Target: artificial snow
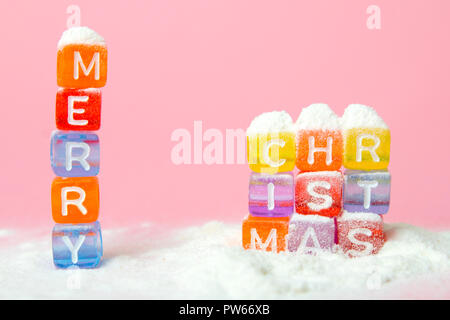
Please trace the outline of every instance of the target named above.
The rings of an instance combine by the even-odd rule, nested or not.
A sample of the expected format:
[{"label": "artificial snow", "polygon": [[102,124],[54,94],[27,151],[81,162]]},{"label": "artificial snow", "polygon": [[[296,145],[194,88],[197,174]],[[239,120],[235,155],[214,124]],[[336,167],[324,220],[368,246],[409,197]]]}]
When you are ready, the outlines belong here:
[{"label": "artificial snow", "polygon": [[342,173],[339,171],[313,171],[309,172],[300,172],[297,176],[298,179],[300,176],[305,178],[312,177],[317,177],[315,176],[324,177],[342,177]]},{"label": "artificial snow", "polygon": [[321,103],[316,103],[309,106],[305,108],[303,108],[295,124],[297,130],[340,130],[340,120],[338,116],[333,112],[327,104]]},{"label": "artificial snow", "polygon": [[102,37],[92,29],[82,26],[84,27],[73,27],[68,29],[64,31],[58,43],[58,50],[62,50],[62,48],[68,45],[73,44],[80,44],[93,45],[106,46],[106,43],[103,37]]},{"label": "artificial snow", "polygon": [[211,222],[201,226],[171,231],[161,230],[148,223],[138,227],[104,230],[104,260],[99,268],[87,270],[60,270],[53,267],[51,251],[51,236],[48,230],[30,236],[31,231],[4,230],[0,232],[0,298],[41,299],[108,299],[131,298],[168,299],[249,299],[368,298],[450,298],[450,231],[434,232],[406,224],[385,224],[388,241],[377,255],[353,259],[337,254],[302,255],[288,252],[279,254],[257,251],[246,251],[241,248],[241,224],[228,225],[217,222]]},{"label": "artificial snow", "polygon": [[330,219],[334,219],[332,218],[318,215],[310,214],[307,215],[295,213],[291,216],[290,222],[294,222],[299,221],[313,223],[326,223],[330,221]]},{"label": "artificial snow", "polygon": [[274,132],[289,132],[294,133],[295,129],[293,121],[291,117],[287,112],[283,111],[275,111],[271,112],[264,113],[254,118],[247,130],[247,135],[266,134]]},{"label": "artificial snow", "polygon": [[378,222],[378,223],[382,222],[382,219],[380,215],[374,213],[362,212],[349,212],[345,210],[344,210],[342,214],[339,218],[339,220],[344,221],[354,220],[363,221]]},{"label": "artificial snow", "polygon": [[345,110],[343,115],[341,119],[342,127],[345,130],[355,128],[375,128],[388,129],[388,126],[373,108],[365,105],[357,104],[350,104]]}]

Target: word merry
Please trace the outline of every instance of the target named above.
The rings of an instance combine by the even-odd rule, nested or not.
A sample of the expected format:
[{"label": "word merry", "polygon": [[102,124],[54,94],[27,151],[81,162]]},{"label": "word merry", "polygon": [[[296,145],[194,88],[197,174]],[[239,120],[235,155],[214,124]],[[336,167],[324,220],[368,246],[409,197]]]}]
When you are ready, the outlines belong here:
[{"label": "word merry", "polygon": [[57,176],[53,181],[51,190],[52,216],[56,224],[53,229],[52,238],[53,260],[56,267],[63,268],[77,266],[83,268],[92,268],[98,266],[102,258],[103,251],[100,224],[97,220],[99,215],[99,184],[96,176],[99,172],[100,160],[99,138],[93,131],[100,130],[101,92],[100,88],[106,84],[107,62],[107,50],[103,38],[87,27],[73,27],[64,32],[58,44],[57,61],[57,83],[59,87],[56,96],[56,125],[58,130],[53,133],[51,139],[51,163],[53,171]]}]

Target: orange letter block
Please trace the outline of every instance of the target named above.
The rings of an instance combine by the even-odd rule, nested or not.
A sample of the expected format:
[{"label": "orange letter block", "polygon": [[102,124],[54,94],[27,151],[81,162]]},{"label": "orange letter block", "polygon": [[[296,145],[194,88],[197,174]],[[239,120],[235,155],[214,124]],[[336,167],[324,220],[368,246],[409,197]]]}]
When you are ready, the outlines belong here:
[{"label": "orange letter block", "polygon": [[327,104],[319,103],[315,103],[303,109],[296,123],[297,131],[296,139],[297,153],[296,165],[299,170],[303,172],[308,171],[335,171],[340,169],[342,165],[343,151],[343,138],[341,132],[341,124],[339,118],[331,109]]},{"label": "orange letter block", "polygon": [[270,217],[256,217],[249,215],[243,220],[242,233],[243,248],[248,249],[263,250],[275,252],[285,251],[287,246],[286,237],[288,233],[290,217],[274,218]]},{"label": "orange letter block", "polygon": [[58,223],[74,224],[81,223],[90,223],[95,221],[98,219],[99,211],[99,186],[97,177],[76,177],[66,178],[58,177],[53,180],[51,191],[52,205],[52,215],[55,222]]},{"label": "orange letter block", "polygon": [[338,170],[342,167],[343,149],[343,140],[341,132],[336,130],[300,130],[297,134],[297,155],[296,164],[297,168],[303,172],[308,171],[333,171]]},{"label": "orange letter block", "polygon": [[58,44],[57,63],[57,82],[58,86],[69,88],[97,88],[102,87],[106,84],[107,74],[107,49],[103,38],[94,31],[86,27],[77,27],[66,30],[63,34]]}]

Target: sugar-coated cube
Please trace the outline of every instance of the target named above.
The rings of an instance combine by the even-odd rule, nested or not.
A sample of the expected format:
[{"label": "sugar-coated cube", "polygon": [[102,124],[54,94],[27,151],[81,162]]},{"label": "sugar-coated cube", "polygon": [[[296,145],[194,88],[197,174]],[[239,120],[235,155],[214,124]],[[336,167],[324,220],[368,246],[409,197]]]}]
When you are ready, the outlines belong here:
[{"label": "sugar-coated cube", "polygon": [[340,122],[338,116],[330,109],[328,105],[319,103],[313,104],[303,109],[296,123],[297,132],[296,137],[297,153],[296,166],[301,171],[331,171],[338,170],[342,167],[343,145]]},{"label": "sugar-coated cube", "polygon": [[345,168],[357,170],[380,170],[387,169],[389,163],[390,153],[390,130],[383,120],[378,115],[375,110],[367,106],[359,105],[349,105],[345,111],[343,117],[344,154],[343,163]]},{"label": "sugar-coated cube", "polygon": [[294,207],[294,178],[292,173],[281,173],[275,174],[257,173],[253,172],[250,177],[249,186],[249,211],[252,216],[281,217],[289,216],[293,213]]},{"label": "sugar-coated cube", "polygon": [[58,44],[57,61],[57,83],[59,87],[74,88],[97,88],[102,87],[106,84],[107,74],[107,51],[106,44],[103,38],[94,31],[86,27],[76,27],[68,29],[64,32]]},{"label": "sugar-coated cube", "polygon": [[344,173],[344,185],[343,198],[344,210],[351,212],[368,212],[380,214],[384,214],[388,212],[390,200],[390,194],[391,176],[389,172],[385,170],[381,171],[372,171],[368,172],[364,171],[355,171],[349,170]]},{"label": "sugar-coated cube", "polygon": [[256,217],[249,215],[243,220],[242,233],[242,239],[243,247],[246,249],[262,250],[276,252],[285,251],[287,246],[286,239],[289,227],[289,217],[276,218]]},{"label": "sugar-coated cube", "polygon": [[274,112],[264,113],[254,119],[247,130],[247,150],[248,162],[251,170],[255,172],[266,173],[272,174],[280,172],[288,172],[293,170],[295,166],[295,132],[293,123],[290,115],[283,111],[279,112]]},{"label": "sugar-coated cube", "polygon": [[343,177],[341,172],[337,171],[321,171],[319,172],[309,172],[299,173],[295,179],[295,207],[297,213],[307,215],[319,215],[329,217],[333,217],[337,216],[341,213],[342,205],[342,197]]},{"label": "sugar-coated cube", "polygon": [[288,250],[292,252],[305,253],[310,253],[314,254],[326,251],[331,251],[334,247],[336,243],[336,235],[335,218],[330,218],[317,215],[306,215],[294,214],[291,219],[289,227],[288,244]]},{"label": "sugar-coated cube", "polygon": [[385,235],[383,229],[383,221],[382,216],[372,213],[350,213],[345,211],[341,216],[337,218],[338,242],[339,246],[343,252],[352,257],[366,256],[372,254],[376,254],[382,247],[385,241]]},{"label": "sugar-coated cube", "polygon": [[94,176],[99,173],[100,163],[100,152],[99,139],[96,134],[91,132],[71,131],[54,131],[51,137],[51,166],[55,174],[62,177],[73,177]]},{"label": "sugar-coated cube", "polygon": [[101,116],[101,90],[93,88],[87,89],[69,89],[61,88],[57,91],[56,100],[56,107],[55,118],[57,128],[61,130],[73,130],[77,131],[84,130],[84,131],[97,130],[100,128]]},{"label": "sugar-coated cube", "polygon": [[308,171],[328,171],[339,170],[342,165],[343,143],[342,135],[340,131],[322,130],[302,130],[297,133],[297,157],[296,164],[297,168],[303,172]]},{"label": "sugar-coated cube", "polygon": [[55,266],[59,268],[67,268],[73,266],[77,266],[81,268],[93,268],[99,265],[103,254],[101,230],[99,222],[97,222],[82,224],[56,224],[53,229],[52,236],[52,240],[53,258]]},{"label": "sugar-coated cube", "polygon": [[99,211],[99,186],[97,177],[76,177],[66,178],[57,177],[53,181],[51,188],[52,216],[54,221],[57,223],[67,223],[71,224],[82,223],[88,223],[96,221],[98,219]]}]

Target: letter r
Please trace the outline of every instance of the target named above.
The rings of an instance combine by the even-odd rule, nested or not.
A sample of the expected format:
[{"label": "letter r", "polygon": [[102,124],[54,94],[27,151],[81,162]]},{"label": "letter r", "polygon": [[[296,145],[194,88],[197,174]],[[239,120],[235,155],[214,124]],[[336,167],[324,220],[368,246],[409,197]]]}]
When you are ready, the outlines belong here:
[{"label": "letter r", "polygon": [[[82,188],[74,186],[70,187],[63,187],[61,190],[61,196],[62,216],[67,216],[68,214],[68,206],[71,205],[75,205],[80,210],[83,215],[87,215],[87,210],[84,206],[83,203],[86,197],[86,193],[85,192]],[[75,192],[79,194],[79,198],[71,200],[67,199],[67,196],[69,192]]]}]

